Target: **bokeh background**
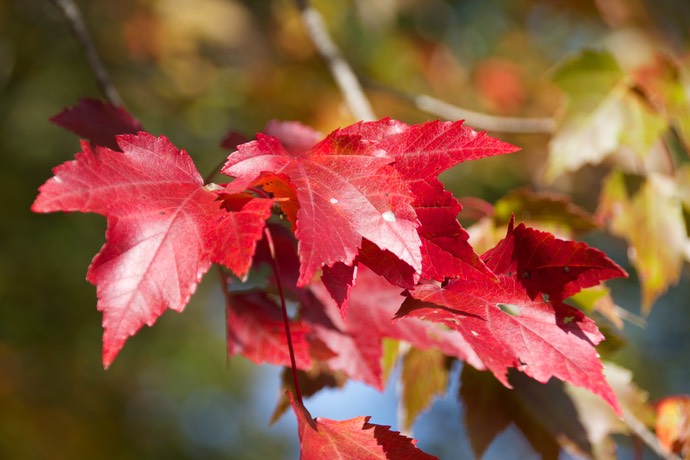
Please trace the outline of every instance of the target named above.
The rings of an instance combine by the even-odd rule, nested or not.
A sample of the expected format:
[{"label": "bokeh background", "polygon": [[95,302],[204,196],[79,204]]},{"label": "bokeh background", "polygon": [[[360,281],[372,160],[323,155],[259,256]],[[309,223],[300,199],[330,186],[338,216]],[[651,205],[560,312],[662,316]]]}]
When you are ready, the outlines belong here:
[{"label": "bokeh background", "polygon": [[[59,11],[46,0],[0,0],[0,248],[0,459],[107,459],[175,458],[296,459],[297,434],[289,413],[274,428],[267,425],[278,396],[278,370],[258,367],[240,358],[226,360],[223,303],[214,273],[210,271],[183,314],[166,313],[153,328],[146,328],[130,340],[110,370],[101,369],[100,322],[94,287],[84,280],[88,264],[104,241],[105,219],[91,215],[33,215],[29,209],[40,185],[51,176],[51,168],[71,158],[78,149],[77,139],[47,120],[82,97],[102,97],[80,47]],[[552,116],[562,102],[562,94],[549,81],[549,71],[568,54],[590,46],[620,46],[640,40],[661,42],[672,53],[681,57],[690,47],[690,3],[684,0],[627,1],[493,0],[323,0],[314,2],[350,63],[362,77],[389,90],[368,89],[376,113],[412,123],[433,118],[391,92],[424,93],[470,109],[505,116]],[[218,145],[229,129],[252,135],[272,119],[298,120],[324,132],[354,122],[326,68],[306,36],[293,2],[286,0],[125,0],[117,2],[78,1],[96,46],[128,108],[152,134],[164,134],[191,155],[203,175],[211,171],[226,155]],[[654,398],[673,393],[690,393],[690,296],[687,269],[678,285],[657,303],[644,329],[628,324],[624,333],[628,343],[613,359],[634,371],[635,380]],[[478,196],[491,202],[519,185],[547,186],[542,180],[547,135],[490,133],[524,148],[519,154],[463,165],[443,178],[459,196]],[[423,449],[449,459],[470,455],[455,398],[456,384],[422,419],[415,432]],[[375,423],[396,425],[394,384],[384,395],[350,384],[307,405],[314,415],[338,418],[372,414]],[[618,304],[639,314],[639,291],[635,277],[612,285]],[[575,194],[578,203],[593,211],[597,188],[577,186],[577,177],[548,186]],[[621,242],[594,234],[591,239],[629,269]],[[497,444],[529,458],[529,449],[518,433],[510,431]],[[492,447],[486,457],[501,458],[501,449]]]}]

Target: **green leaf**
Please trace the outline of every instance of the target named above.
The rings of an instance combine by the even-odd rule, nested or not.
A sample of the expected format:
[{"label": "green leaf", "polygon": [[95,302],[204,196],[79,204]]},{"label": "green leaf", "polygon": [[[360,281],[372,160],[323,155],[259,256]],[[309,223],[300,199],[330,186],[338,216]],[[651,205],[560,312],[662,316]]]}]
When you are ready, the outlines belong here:
[{"label": "green leaf", "polygon": [[429,406],[435,396],[444,393],[448,385],[448,371],[447,360],[443,353],[433,348],[425,350],[411,348],[404,357],[402,370],[401,381],[403,388],[401,399],[401,403],[404,409],[402,424],[403,431],[410,430],[417,416]]},{"label": "green leaf", "polygon": [[643,180],[635,192],[627,190],[625,176],[620,172],[614,171],[608,175],[604,182],[598,213],[608,224],[612,233],[627,240],[629,247],[628,256],[638,272],[642,288],[642,309],[645,314],[649,312],[654,301],[672,285],[677,283],[680,277],[684,257],[688,256],[690,244],[688,240],[681,204],[675,184],[671,178],[658,174],[651,174]]},{"label": "green leaf", "polygon": [[398,360],[400,353],[400,341],[386,337],[384,337],[382,341],[383,354],[382,357],[382,379],[384,383],[387,382],[391,372]]}]

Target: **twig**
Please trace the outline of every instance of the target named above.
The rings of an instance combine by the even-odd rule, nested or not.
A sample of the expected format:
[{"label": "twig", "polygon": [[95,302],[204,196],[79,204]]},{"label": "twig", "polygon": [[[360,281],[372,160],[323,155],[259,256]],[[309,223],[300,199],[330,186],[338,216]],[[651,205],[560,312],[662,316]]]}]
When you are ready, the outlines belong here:
[{"label": "twig", "polygon": [[340,89],[353,116],[359,120],[370,121],[376,118],[370,103],[363,91],[362,87],[355,74],[330,36],[327,29],[322,16],[317,10],[310,6],[307,0],[296,0],[301,15],[302,21],[312,42],[321,56],[327,64],[332,75]]},{"label": "twig", "polygon": [[660,457],[666,460],[682,460],[680,457],[672,452],[667,451],[660,443],[657,437],[651,432],[647,428],[638,418],[624,408],[623,411],[623,421],[632,432]]},{"label": "twig", "polygon": [[470,125],[476,128],[492,131],[508,133],[549,133],[554,131],[556,125],[554,119],[550,117],[528,118],[495,116],[462,108],[425,94],[412,95],[371,81],[364,80],[365,87],[386,92],[395,97],[410,102],[420,110],[439,117],[450,120],[463,119]]},{"label": "twig", "polygon": [[100,88],[103,93],[113,105],[122,107],[123,103],[119,94],[110,80],[109,76],[96,50],[95,46],[86,26],[80,11],[76,4],[71,0],[50,0],[61,12],[71,27],[79,42],[82,47]]},{"label": "twig", "polygon": [[302,405],[303,401],[302,393],[300,387],[295,355],[290,329],[290,321],[288,316],[284,293],[283,292],[279,268],[276,256],[275,248],[269,227],[265,227],[264,231],[268,245],[279,295],[281,302],[281,307],[288,347],[291,364],[291,368],[294,386],[295,386],[295,396],[298,402]]}]

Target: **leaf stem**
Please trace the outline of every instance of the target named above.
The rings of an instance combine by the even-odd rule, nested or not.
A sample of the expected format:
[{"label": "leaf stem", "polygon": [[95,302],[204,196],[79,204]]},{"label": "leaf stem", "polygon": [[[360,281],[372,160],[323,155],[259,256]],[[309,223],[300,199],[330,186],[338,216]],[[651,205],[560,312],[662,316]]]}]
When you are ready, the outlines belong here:
[{"label": "leaf stem", "polygon": [[264,231],[267,241],[271,258],[281,303],[281,308],[290,357],[292,374],[295,391],[295,396],[301,405],[303,403],[297,370],[295,355],[291,336],[290,327],[282,284],[280,277],[280,273],[276,257],[274,244],[269,227],[265,227]]},{"label": "leaf stem", "polygon": [[682,460],[681,457],[672,452],[667,451],[661,444],[656,436],[636,417],[629,411],[623,408],[623,421],[632,432],[645,444],[657,454],[657,455],[666,460]]},{"label": "leaf stem", "polygon": [[71,0],[50,0],[60,11],[67,21],[72,29],[85,54],[91,68],[96,78],[99,87],[102,92],[113,105],[120,107],[124,106],[120,95],[111,81],[107,71],[98,53],[86,26],[81,13],[77,5]]}]

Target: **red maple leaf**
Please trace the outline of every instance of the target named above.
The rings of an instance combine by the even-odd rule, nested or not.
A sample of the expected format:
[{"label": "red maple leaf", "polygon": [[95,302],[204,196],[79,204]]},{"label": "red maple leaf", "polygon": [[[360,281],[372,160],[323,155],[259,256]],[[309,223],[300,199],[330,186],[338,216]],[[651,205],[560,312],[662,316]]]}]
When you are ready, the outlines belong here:
[{"label": "red maple leaf", "polygon": [[51,121],[74,133],[83,138],[88,139],[95,144],[119,151],[120,149],[116,141],[116,135],[137,133],[143,129],[141,124],[122,107],[116,106],[109,102],[95,99],[84,98],[76,105],[68,108],[51,118]]},{"label": "red maple leaf", "polygon": [[[417,286],[396,316],[403,317],[410,316],[440,322],[461,333],[485,364],[504,385],[509,386],[506,374],[508,368],[515,367],[542,383],[553,376],[588,389],[603,398],[616,410],[620,410],[616,397],[603,376],[602,367],[594,347],[604,338],[593,322],[578,310],[561,302],[563,293],[575,293],[581,288],[615,276],[625,276],[624,272],[600,252],[581,243],[559,240],[551,235],[521,226],[515,229],[510,224],[507,238],[484,256],[488,267],[494,270],[497,278],[453,280],[445,286],[431,285]],[[553,275],[549,284],[550,271],[563,272],[563,262],[575,264],[578,270],[566,271],[569,276]],[[531,276],[524,277],[524,271],[516,271],[514,267],[535,271],[546,270],[534,278],[542,281],[533,285]],[[529,250],[510,244],[516,233]],[[545,266],[539,261],[551,257],[554,264]]]},{"label": "red maple leaf", "polygon": [[218,199],[220,186],[204,187],[202,179],[187,153],[174,147],[166,138],[141,133],[137,135],[122,135],[117,138],[121,153],[82,141],[82,150],[74,159],[54,169],[54,176],[43,185],[32,209],[36,212],[75,211],[99,213],[107,217],[106,243],[90,265],[86,279],[97,286],[98,309],[104,313],[103,363],[108,367],[128,338],[145,324],[150,325],[167,309],[181,311],[187,303],[197,284],[212,262],[222,263],[240,277],[245,275],[250,266],[256,242],[261,236],[265,221],[270,215],[272,200],[253,198],[247,195],[226,195],[224,202]]},{"label": "red maple leaf", "polygon": [[499,281],[457,280],[443,288],[433,285],[420,286],[412,292],[413,299],[406,301],[397,315],[441,322],[461,333],[485,364],[504,385],[509,386],[506,374],[508,368],[515,367],[542,383],[553,376],[588,389],[601,397],[618,410],[616,397],[606,382],[602,372],[602,367],[594,347],[603,339],[594,322],[585,316],[578,310],[558,301],[549,302],[529,299],[523,287],[507,276]]},{"label": "red maple leaf", "polygon": [[364,237],[380,248],[387,250],[412,267],[417,273],[421,271],[420,241],[416,231],[417,223],[416,216],[411,206],[412,196],[394,168],[389,165],[392,161],[375,144],[357,136],[343,135],[336,131],[307,151],[288,151],[277,138],[257,134],[257,140],[238,146],[238,151],[230,155],[222,172],[236,179],[229,186],[229,191],[238,192],[252,186],[271,183],[274,191],[277,183],[283,183],[282,190],[295,197],[299,207],[296,213],[296,233],[299,243],[300,269],[299,286],[305,286],[323,266],[332,266],[338,262],[352,266]]},{"label": "red maple leaf", "polygon": [[432,122],[411,126],[395,120],[385,119],[375,122],[359,123],[337,131],[310,149],[306,148],[317,135],[299,125],[275,123],[266,129],[280,136],[281,140],[259,135],[256,141],[238,147],[239,151],[230,156],[223,172],[236,178],[231,190],[238,191],[253,185],[262,185],[288,201],[297,201],[297,207],[282,204],[285,213],[296,228],[301,262],[300,285],[305,285],[319,268],[324,267],[324,281],[345,314],[350,288],[354,283],[354,267],[358,260],[400,287],[411,288],[422,277],[441,281],[447,277],[473,277],[490,273],[468,242],[468,236],[456,219],[461,207],[449,192],[444,191],[436,176],[443,171],[463,161],[516,151],[515,147],[477,132],[459,122]]},{"label": "red maple leaf", "polygon": [[415,446],[417,441],[390,430],[390,426],[384,426],[369,423],[370,417],[357,417],[349,420],[339,421],[318,417],[314,419],[304,406],[289,394],[291,403],[298,422],[298,430],[300,441],[300,460],[326,460],[341,459],[374,460],[430,460],[438,458],[423,452]]},{"label": "red maple leaf", "polygon": [[597,285],[608,279],[619,277],[627,277],[627,273],[601,251],[584,243],[558,239],[553,234],[528,227],[523,223],[514,228],[514,219],[510,220],[506,237],[497,246],[483,254],[482,258],[490,269],[497,274],[515,277],[525,288],[531,298],[535,298],[540,294],[545,294],[554,299],[565,299],[585,288]]},{"label": "red maple leaf", "polygon": [[469,236],[456,219],[462,208],[450,192],[444,190],[437,176],[442,172],[465,161],[515,152],[518,148],[465,126],[462,121],[456,122],[433,121],[417,125],[409,125],[395,120],[385,119],[377,122],[362,122],[343,129],[341,133],[361,135],[365,139],[377,142],[377,147],[394,159],[393,165],[414,196],[413,207],[420,223],[418,230],[422,245],[422,278],[442,281],[446,278],[464,277],[469,278],[490,273],[468,243]]}]

